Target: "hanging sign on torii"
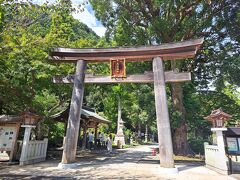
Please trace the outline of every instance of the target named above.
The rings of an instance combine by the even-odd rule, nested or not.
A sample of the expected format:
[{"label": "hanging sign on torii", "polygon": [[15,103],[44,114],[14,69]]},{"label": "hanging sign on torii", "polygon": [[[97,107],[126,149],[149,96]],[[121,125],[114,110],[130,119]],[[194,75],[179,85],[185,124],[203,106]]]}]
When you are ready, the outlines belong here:
[{"label": "hanging sign on torii", "polygon": [[[75,75],[69,75],[66,77],[54,77],[53,79],[54,83],[74,83],[72,96],[65,143],[63,148],[62,165],[63,166],[73,163],[76,157],[77,142],[81,108],[82,104],[84,88],[84,83],[154,83],[155,101],[158,133],[160,156],[160,166],[166,168],[174,168],[173,152],[172,143],[171,132],[165,85],[166,82],[182,82],[191,80],[191,75],[187,72],[178,73],[171,71],[164,72],[163,60],[173,60],[189,58],[193,58],[203,42],[203,38],[192,40],[165,44],[154,46],[128,47],[108,48],[82,48],[78,49],[70,48],[55,48],[50,55],[51,59],[57,62],[77,62]],[[125,62],[134,61],[134,62],[141,61],[153,61],[153,71],[142,74],[126,75],[125,70]],[[86,67],[87,63],[96,62],[109,62],[111,59],[111,75],[107,76],[87,74],[85,76]]]},{"label": "hanging sign on torii", "polygon": [[112,78],[125,78],[126,76],[126,70],[125,63],[125,59],[111,59],[110,62],[110,70],[111,74],[110,72]]}]

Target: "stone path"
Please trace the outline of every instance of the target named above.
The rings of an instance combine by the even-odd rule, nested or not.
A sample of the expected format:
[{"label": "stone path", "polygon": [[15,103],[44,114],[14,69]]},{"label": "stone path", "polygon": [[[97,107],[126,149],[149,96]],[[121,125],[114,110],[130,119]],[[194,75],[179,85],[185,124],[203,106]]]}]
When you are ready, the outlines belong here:
[{"label": "stone path", "polygon": [[176,162],[176,166],[179,170],[179,174],[173,174],[169,175],[160,173],[159,166],[159,161],[151,155],[151,149],[153,146],[142,145],[134,148],[130,148],[120,153],[109,155],[104,154],[93,158],[86,159],[81,159],[77,162],[79,166],[74,169],[61,169],[57,168],[59,160],[55,160],[47,161],[33,165],[23,166],[6,166],[0,165],[0,179],[68,179],[147,179],[182,180],[228,180],[235,179],[231,176],[221,175],[204,167],[201,163],[196,163]]}]

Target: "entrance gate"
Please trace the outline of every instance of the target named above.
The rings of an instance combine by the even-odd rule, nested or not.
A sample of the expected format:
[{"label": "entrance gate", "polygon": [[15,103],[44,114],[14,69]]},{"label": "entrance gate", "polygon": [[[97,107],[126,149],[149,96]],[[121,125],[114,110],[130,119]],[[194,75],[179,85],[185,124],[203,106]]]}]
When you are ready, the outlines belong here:
[{"label": "entrance gate", "polygon": [[[82,105],[84,90],[84,83],[154,83],[155,100],[157,123],[160,158],[160,166],[166,168],[174,168],[173,151],[170,125],[166,91],[165,86],[165,82],[179,82],[190,81],[191,77],[190,73],[177,73],[172,71],[164,73],[163,60],[174,60],[194,57],[197,51],[203,42],[203,39],[195,39],[197,40],[192,40],[166,44],[155,46],[130,47],[108,48],[84,48],[80,49],[66,48],[56,48],[51,53],[51,59],[57,62],[66,62],[68,63],[73,62],[77,63],[75,75],[70,75],[66,77],[54,77],[53,80],[56,83],[74,83],[72,95],[65,142],[63,149],[62,164],[69,164],[74,163],[76,155],[80,118],[80,114]],[[120,59],[124,59],[124,61],[153,61],[153,71],[138,75],[129,75],[121,74],[123,64],[121,64],[115,62]],[[85,72],[87,63],[95,63],[108,62],[110,61],[116,65],[115,70],[115,76],[103,76],[85,75]]]}]

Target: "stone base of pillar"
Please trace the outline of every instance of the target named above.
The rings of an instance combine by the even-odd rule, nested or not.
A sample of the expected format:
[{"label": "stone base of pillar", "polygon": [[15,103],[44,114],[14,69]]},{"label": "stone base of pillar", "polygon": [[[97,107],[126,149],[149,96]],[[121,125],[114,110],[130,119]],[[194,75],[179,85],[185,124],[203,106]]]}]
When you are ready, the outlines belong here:
[{"label": "stone base of pillar", "polygon": [[67,164],[59,163],[58,166],[59,169],[73,169],[79,166],[79,164],[77,163],[73,163]]},{"label": "stone base of pillar", "polygon": [[124,135],[116,135],[114,140],[114,144],[118,145],[117,144],[117,142],[120,141],[121,143],[121,145],[125,145],[125,140]]},{"label": "stone base of pillar", "polygon": [[178,168],[174,167],[176,168],[170,168],[158,167],[158,170],[159,174],[177,174],[178,172]]}]

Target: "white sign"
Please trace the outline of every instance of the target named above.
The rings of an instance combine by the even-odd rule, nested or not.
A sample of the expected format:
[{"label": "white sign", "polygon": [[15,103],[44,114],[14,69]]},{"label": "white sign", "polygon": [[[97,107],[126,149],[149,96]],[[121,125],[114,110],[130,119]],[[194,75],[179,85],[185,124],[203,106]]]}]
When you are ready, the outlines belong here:
[{"label": "white sign", "polygon": [[5,150],[11,151],[14,147],[15,137],[16,139],[16,134],[17,130],[16,127],[10,127],[4,126],[0,126],[0,150],[4,151]]}]

